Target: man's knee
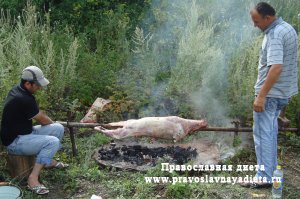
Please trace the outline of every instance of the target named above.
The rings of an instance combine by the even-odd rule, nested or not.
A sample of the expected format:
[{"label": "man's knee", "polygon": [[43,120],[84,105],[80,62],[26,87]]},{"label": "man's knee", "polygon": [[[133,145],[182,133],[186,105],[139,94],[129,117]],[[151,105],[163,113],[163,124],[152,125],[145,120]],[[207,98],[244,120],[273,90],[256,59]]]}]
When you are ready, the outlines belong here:
[{"label": "man's knee", "polygon": [[48,165],[50,165],[52,161],[53,156],[54,156],[59,149],[60,147],[60,142],[59,138],[58,138],[54,136],[47,136],[43,146],[42,148],[37,155],[36,159],[36,163]]},{"label": "man's knee", "polygon": [[62,132],[64,132],[64,126],[59,123],[55,123],[52,125],[54,125],[57,130],[57,131]]},{"label": "man's knee", "polygon": [[50,150],[51,149],[55,151],[58,151],[60,146],[60,142],[59,138],[58,138],[54,136],[49,136],[47,140],[48,140],[48,144],[47,144]]},{"label": "man's knee", "polygon": [[57,135],[58,138],[62,138],[64,135],[64,126],[58,123],[56,123],[52,124],[52,125],[54,129],[53,129]]}]

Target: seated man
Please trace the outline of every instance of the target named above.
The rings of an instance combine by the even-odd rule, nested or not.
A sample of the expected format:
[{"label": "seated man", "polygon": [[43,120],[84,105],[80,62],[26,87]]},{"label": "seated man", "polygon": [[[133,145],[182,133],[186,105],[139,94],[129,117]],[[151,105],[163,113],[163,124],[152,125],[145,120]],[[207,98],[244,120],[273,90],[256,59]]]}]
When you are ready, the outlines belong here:
[{"label": "seated man", "polygon": [[[36,155],[36,161],[32,171],[28,178],[28,188],[38,194],[46,194],[50,190],[39,182],[39,176],[41,171],[44,166],[53,167],[64,167],[64,164],[56,162],[53,158],[55,154],[61,147],[61,141],[64,135],[64,128],[61,124],[55,123],[44,113],[40,111],[35,98],[33,94],[50,83],[44,76],[42,71],[37,66],[29,66],[23,70],[20,84],[13,87],[9,92],[5,100],[1,124],[1,138],[3,145],[7,146],[8,153],[18,155]],[[32,123],[32,118],[42,125],[33,126]]]}]

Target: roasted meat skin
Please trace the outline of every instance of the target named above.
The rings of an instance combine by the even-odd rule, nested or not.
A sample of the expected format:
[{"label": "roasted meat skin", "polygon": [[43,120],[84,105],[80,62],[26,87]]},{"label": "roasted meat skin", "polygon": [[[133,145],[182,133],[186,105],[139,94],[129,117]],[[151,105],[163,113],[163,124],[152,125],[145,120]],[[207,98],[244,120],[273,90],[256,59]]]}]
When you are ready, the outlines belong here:
[{"label": "roasted meat skin", "polygon": [[[180,140],[189,134],[203,128],[207,127],[208,123],[204,120],[198,120],[186,119],[176,116],[169,116],[165,117],[147,117],[139,119],[133,120],[122,121],[118,122],[110,123],[104,128],[100,126],[95,127],[95,130],[102,132],[106,135],[113,138],[117,139],[121,139],[134,136],[139,137],[143,136],[150,137],[167,139],[171,139],[175,141]],[[113,128],[117,126],[122,128],[114,129],[108,129],[109,127]]]}]

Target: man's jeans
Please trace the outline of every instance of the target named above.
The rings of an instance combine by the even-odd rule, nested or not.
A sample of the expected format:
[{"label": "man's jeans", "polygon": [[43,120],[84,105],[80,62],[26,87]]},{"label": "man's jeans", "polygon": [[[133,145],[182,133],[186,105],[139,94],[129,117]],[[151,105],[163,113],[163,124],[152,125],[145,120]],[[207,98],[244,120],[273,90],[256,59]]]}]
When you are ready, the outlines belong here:
[{"label": "man's jeans", "polygon": [[253,132],[256,156],[258,165],[264,165],[264,171],[260,170],[257,172],[256,177],[266,177],[269,182],[272,182],[272,175],[277,165],[277,146],[278,124],[277,119],[281,109],[288,104],[288,99],[272,98],[267,97],[265,103],[265,110],[262,112],[253,112],[254,119]]},{"label": "man's jeans", "polygon": [[24,135],[20,135],[7,147],[8,153],[18,155],[36,155],[36,163],[48,165],[51,165],[52,159],[55,154],[61,147],[61,141],[64,135],[64,127],[58,123],[43,126],[39,125],[33,127],[33,130],[31,134]]}]

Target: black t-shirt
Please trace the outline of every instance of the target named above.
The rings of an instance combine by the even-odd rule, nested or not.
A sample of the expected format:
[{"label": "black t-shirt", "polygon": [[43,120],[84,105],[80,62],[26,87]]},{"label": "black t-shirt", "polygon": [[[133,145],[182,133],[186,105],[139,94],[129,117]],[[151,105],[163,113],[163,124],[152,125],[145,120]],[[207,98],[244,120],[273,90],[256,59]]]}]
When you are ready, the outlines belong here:
[{"label": "black t-shirt", "polygon": [[32,119],[35,115],[39,113],[39,109],[34,96],[30,92],[23,88],[19,84],[11,89],[6,98],[3,111],[1,125],[1,133],[0,131],[2,143],[6,146],[10,145],[18,135],[24,135],[32,133]]}]

